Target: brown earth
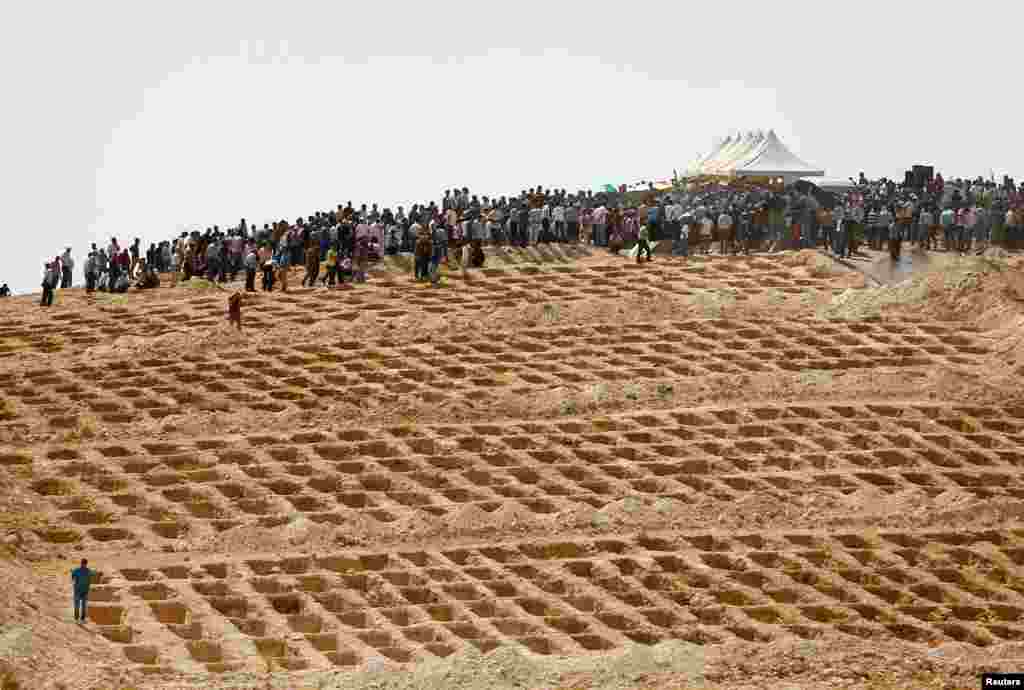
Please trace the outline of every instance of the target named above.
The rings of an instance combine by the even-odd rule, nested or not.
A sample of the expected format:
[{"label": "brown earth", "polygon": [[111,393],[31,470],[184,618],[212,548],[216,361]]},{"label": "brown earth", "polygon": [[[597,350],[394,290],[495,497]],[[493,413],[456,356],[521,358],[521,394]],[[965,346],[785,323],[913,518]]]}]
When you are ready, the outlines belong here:
[{"label": "brown earth", "polygon": [[[1024,397],[1020,392],[1024,316],[1015,292],[1018,258],[941,259],[904,284],[867,289],[863,277],[812,252],[767,256],[658,259],[641,267],[617,257],[556,248],[493,254],[484,271],[450,272],[439,288],[413,284],[402,260],[388,260],[365,286],[246,296],[241,336],[226,325],[226,292],[201,282],[117,297],[62,290],[53,309],[41,310],[30,297],[5,300],[0,325],[0,574],[0,679],[22,688],[674,688],[977,687],[980,669],[1013,670],[1024,656]],[[84,556],[100,571],[84,627],[72,623],[68,572]]]}]

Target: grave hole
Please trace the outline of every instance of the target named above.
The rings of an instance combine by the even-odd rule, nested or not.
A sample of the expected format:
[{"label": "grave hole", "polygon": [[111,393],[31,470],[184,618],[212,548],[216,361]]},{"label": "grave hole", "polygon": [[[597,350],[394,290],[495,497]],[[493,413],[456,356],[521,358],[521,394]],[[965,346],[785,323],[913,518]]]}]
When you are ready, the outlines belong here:
[{"label": "grave hole", "polygon": [[493,581],[489,582],[483,582],[484,586],[491,590],[495,596],[502,598],[508,598],[516,596],[518,592],[517,588],[512,583],[501,581]]},{"label": "grave hole", "polygon": [[434,603],[438,600],[438,596],[430,590],[425,588],[400,588],[399,592],[406,602],[413,604],[422,605]]},{"label": "grave hole", "polygon": [[231,618],[246,618],[248,609],[248,602],[244,597],[234,596],[229,596],[221,597],[209,597],[208,602],[214,609],[226,617]]},{"label": "grave hole", "polygon": [[45,541],[55,544],[66,544],[78,542],[82,539],[82,534],[76,530],[65,528],[52,528],[43,530],[37,532],[38,536]]},{"label": "grave hole", "polygon": [[262,594],[278,594],[290,591],[290,586],[275,578],[266,578],[260,577],[250,580],[250,586],[256,591]]},{"label": "grave hole", "polygon": [[189,530],[189,525],[185,523],[171,522],[155,522],[150,525],[152,531],[160,537],[168,539],[178,539],[185,535]]},{"label": "grave hole", "polygon": [[195,660],[202,663],[220,663],[223,659],[223,652],[220,644],[206,640],[191,641],[186,643],[190,656]]},{"label": "grave hole", "polygon": [[358,666],[361,662],[361,658],[357,653],[350,651],[333,651],[326,654],[326,656],[330,662],[336,666]]},{"label": "grave hole", "polygon": [[33,490],[40,495],[49,496],[57,496],[66,495],[72,492],[73,488],[71,483],[61,479],[55,478],[49,478],[36,481],[32,485]]},{"label": "grave hole", "polygon": [[648,631],[640,630],[635,630],[633,631],[624,631],[624,635],[636,643],[648,646],[652,646],[661,642],[662,638],[658,635]]},{"label": "grave hole", "polygon": [[390,632],[382,630],[370,630],[356,634],[358,638],[368,645],[377,648],[378,650],[390,647],[394,644],[395,640]]},{"label": "grave hole", "polygon": [[891,605],[895,605],[905,598],[902,590],[886,586],[868,585],[864,585],[864,590],[873,595],[885,601]]},{"label": "grave hole", "polygon": [[944,602],[949,596],[945,590],[937,585],[925,583],[910,587],[910,591],[923,598],[940,604]]},{"label": "grave hole", "polygon": [[136,646],[128,646],[124,647],[124,652],[127,659],[135,664],[155,665],[159,656],[157,647],[153,646],[148,646],[138,645]]},{"label": "grave hole", "polygon": [[235,594],[227,583],[215,581],[214,582],[194,581],[191,586],[200,594],[209,597],[227,597]]},{"label": "grave hole", "polygon": [[150,608],[154,616],[160,623],[167,624],[184,625],[188,623],[190,618],[190,611],[185,605],[179,602],[154,602],[150,604]]},{"label": "grave hole", "polygon": [[281,614],[286,616],[300,614],[303,608],[303,601],[299,596],[291,595],[284,595],[282,596],[267,596],[268,600],[274,610]]},{"label": "grave hole", "polygon": [[908,641],[915,642],[926,642],[932,638],[933,634],[927,630],[910,624],[898,624],[889,624],[885,625],[886,629],[895,636]]},{"label": "grave hole", "polygon": [[637,622],[627,617],[616,613],[608,612],[606,613],[598,613],[596,617],[605,625],[615,630],[624,631],[632,630],[637,627]]},{"label": "grave hole", "polygon": [[700,556],[701,560],[711,568],[730,571],[741,571],[745,569],[745,565],[740,561],[731,556],[725,554],[711,553],[702,553]]},{"label": "grave hole", "polygon": [[252,640],[259,654],[265,658],[281,659],[287,656],[287,645],[283,640],[271,638],[255,638]]},{"label": "grave hole", "polygon": [[135,595],[147,601],[159,601],[172,599],[177,596],[177,592],[163,583],[157,582],[140,585],[136,585],[131,588],[131,592]]},{"label": "grave hole", "polygon": [[445,592],[454,598],[461,601],[476,600],[482,598],[482,594],[471,584],[462,584],[446,585],[443,587]]},{"label": "grave hole", "polygon": [[295,632],[308,635],[321,633],[323,629],[323,621],[319,616],[312,614],[307,615],[292,615],[287,617],[287,621],[290,628]]},{"label": "grave hole", "polygon": [[134,638],[133,629],[129,626],[104,626],[99,628],[99,633],[108,640],[116,644],[128,644],[132,642]]}]

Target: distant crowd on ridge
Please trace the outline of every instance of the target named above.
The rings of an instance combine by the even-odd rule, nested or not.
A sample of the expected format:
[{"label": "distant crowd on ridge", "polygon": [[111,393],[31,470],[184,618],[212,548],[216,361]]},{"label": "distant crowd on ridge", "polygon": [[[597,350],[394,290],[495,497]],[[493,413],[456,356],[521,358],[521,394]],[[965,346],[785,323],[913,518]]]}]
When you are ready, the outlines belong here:
[{"label": "distant crowd on ridge", "polygon": [[[905,241],[923,248],[967,253],[995,244],[1014,249],[1024,246],[1024,188],[980,179],[944,181],[940,173],[922,187],[912,187],[884,179],[869,182],[862,174],[856,187],[838,195],[798,185],[781,190],[736,182],[681,185],[669,190],[632,194],[535,188],[510,197],[477,196],[467,188],[446,190],[441,200],[393,209],[376,204],[353,206],[352,202],[290,222],[283,220],[258,227],[244,219],[227,230],[214,226],[143,246],[138,238],[125,247],[114,238],[104,247],[90,246],[83,267],[85,291],[126,292],[132,285],[141,290],[159,287],[163,273],[172,284],[197,277],[222,284],[245,276],[245,290],[255,292],[257,276],[263,291],[287,290],[291,267],[305,267],[301,285],[328,287],[367,280],[369,265],[387,255],[412,255],[415,281],[438,281],[440,266],[483,267],[485,245],[527,246],[542,243],[580,243],[617,253],[628,249],[638,262],[651,260],[653,242],[669,242],[672,255],[745,253],[820,246],[843,258],[863,244],[879,250],[885,245],[896,260]],[[54,291],[71,287],[75,264],[71,248],[44,264],[42,306],[52,305]]]}]

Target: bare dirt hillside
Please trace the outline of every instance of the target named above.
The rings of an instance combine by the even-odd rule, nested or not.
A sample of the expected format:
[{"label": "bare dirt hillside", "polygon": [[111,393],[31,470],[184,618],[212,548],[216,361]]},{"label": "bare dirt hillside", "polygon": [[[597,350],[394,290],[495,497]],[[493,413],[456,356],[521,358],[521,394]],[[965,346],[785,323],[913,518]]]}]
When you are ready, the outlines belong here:
[{"label": "bare dirt hillside", "polygon": [[[227,327],[227,291],[201,281],[116,297],[63,290],[50,310],[25,297],[0,302],[0,677],[4,689],[316,688],[834,688],[975,687],[981,669],[1012,670],[1024,654],[1024,394],[1024,314],[1017,290],[1022,261],[1014,257],[941,258],[899,283],[872,288],[863,275],[811,251],[746,257],[666,258],[639,266],[620,257],[554,248],[495,253],[482,271],[452,272],[436,287],[412,283],[402,259],[389,259],[364,286],[246,295],[241,334]],[[72,621],[69,571],[85,556],[98,571],[85,626]]]}]

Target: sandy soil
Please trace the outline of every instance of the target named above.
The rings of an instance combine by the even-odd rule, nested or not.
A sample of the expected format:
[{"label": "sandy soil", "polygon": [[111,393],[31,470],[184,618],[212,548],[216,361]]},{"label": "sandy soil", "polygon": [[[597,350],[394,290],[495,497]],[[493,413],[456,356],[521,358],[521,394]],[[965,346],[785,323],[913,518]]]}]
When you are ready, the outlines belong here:
[{"label": "sandy soil", "polygon": [[[1024,656],[1024,398],[1020,391],[1024,314],[1015,289],[1019,258],[937,258],[902,283],[872,289],[861,275],[812,251],[749,257],[658,258],[642,266],[608,255],[556,248],[493,254],[485,271],[450,272],[438,288],[411,283],[405,259],[389,259],[365,286],[247,295],[241,335],[226,324],[226,291],[202,283],[116,297],[63,290],[49,311],[22,297],[0,304],[0,574],[0,677],[23,688],[675,688],[976,687],[981,669],[1013,670]],[[100,571],[86,626],[72,623],[68,572],[84,556]]]}]

